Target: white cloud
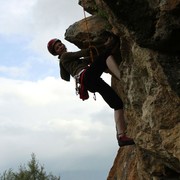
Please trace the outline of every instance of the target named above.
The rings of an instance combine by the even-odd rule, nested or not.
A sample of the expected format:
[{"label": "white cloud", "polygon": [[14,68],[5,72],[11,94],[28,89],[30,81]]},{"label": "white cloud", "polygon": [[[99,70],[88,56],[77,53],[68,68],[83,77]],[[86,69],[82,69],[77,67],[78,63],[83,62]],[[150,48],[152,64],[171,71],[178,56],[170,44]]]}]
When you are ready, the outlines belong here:
[{"label": "white cloud", "polygon": [[33,0],[30,1],[26,0],[19,1],[17,0],[8,0],[4,1],[1,1],[0,12],[1,12],[0,21],[0,28],[1,26],[0,32],[3,34],[11,34],[22,33],[25,31],[27,31],[27,26],[28,28],[31,21],[31,16],[29,16],[31,13],[31,9],[35,3],[37,1]]},{"label": "white cloud", "polygon": [[[108,151],[112,152],[115,146],[115,131],[112,111],[107,108],[105,104],[99,96],[97,102],[94,102],[91,95],[89,100],[83,102],[75,95],[74,88],[74,83],[66,83],[63,81],[50,77],[46,78],[35,82],[27,81],[13,80],[4,78],[0,78],[1,89],[0,90],[0,107],[1,111],[0,118],[0,138],[2,146],[0,152],[3,156],[0,160],[4,164],[0,166],[1,170],[5,165],[8,166],[10,161],[13,169],[15,165],[13,154],[16,154],[16,157],[21,159],[28,156],[33,152],[41,159],[47,159],[47,156],[55,161],[59,161],[59,167],[63,164],[62,171],[82,169],[88,169],[89,165],[82,167],[82,162],[84,158],[88,161],[89,157],[99,158],[102,160],[107,157]],[[56,165],[51,164],[51,168],[53,167],[56,172],[58,171]],[[115,153],[110,153],[111,154],[111,158]],[[93,167],[97,164],[92,165]]]},{"label": "white cloud", "polygon": [[[63,38],[66,29],[75,22],[83,18],[83,11],[76,0],[60,1],[62,0],[7,0],[5,1],[1,0],[0,33],[1,43],[8,46],[3,46],[3,59],[1,59],[0,72],[5,78],[0,78],[0,142],[1,140],[0,157],[0,167],[1,171],[10,168],[17,168],[17,166],[28,161],[32,152],[36,154],[39,161],[44,163],[48,170],[61,173],[67,171],[76,180],[74,176],[75,171],[82,172],[86,170],[92,173],[103,171],[105,178],[110,168],[117,149],[115,137],[115,127],[113,117],[113,111],[105,103],[100,96],[97,95],[97,101],[94,101],[91,93],[89,100],[83,102],[75,95],[74,82],[67,83],[59,78],[59,71],[58,64],[54,63],[55,58],[48,54],[46,46],[49,39],[56,37]],[[74,46],[64,41],[70,51],[76,49]],[[15,42],[16,49],[4,40]],[[56,74],[58,79],[50,76]],[[7,57],[7,52],[11,52],[8,56]],[[46,72],[42,71],[43,67]]]},{"label": "white cloud", "polygon": [[10,67],[4,66],[0,66],[0,72],[1,74],[5,74],[9,76],[17,78],[16,77],[22,76],[26,73],[26,69],[15,66]]},{"label": "white cloud", "polygon": [[[47,42],[52,38],[59,38],[63,40],[64,38],[64,34],[67,28],[72,24],[84,18],[83,13],[82,7],[78,5],[77,1],[73,0],[74,1],[68,1],[50,0],[52,1],[46,0],[39,0],[36,4],[32,10],[33,11],[33,15],[32,16],[34,21],[32,26],[34,26],[30,33],[34,32],[34,36],[30,46],[32,48],[36,51],[37,49],[43,54],[44,49],[46,49]],[[78,49],[73,45],[71,44],[66,41],[64,41],[69,49]]]},{"label": "white cloud", "polygon": [[[73,4],[71,1],[47,0],[32,0],[34,1],[24,0],[20,1],[16,0],[1,1],[0,12],[1,12],[0,21],[0,34],[5,35],[11,36],[11,38],[15,38],[13,34],[17,34],[28,38],[32,41],[29,43],[29,47],[34,49],[35,52],[41,52],[43,55],[46,48],[46,45],[49,39],[56,37],[63,39],[65,31],[70,25],[79,20],[83,19],[83,13],[82,9],[75,0]],[[75,46],[67,42],[65,43],[71,48],[75,48]],[[68,12],[74,12],[73,13]]]}]

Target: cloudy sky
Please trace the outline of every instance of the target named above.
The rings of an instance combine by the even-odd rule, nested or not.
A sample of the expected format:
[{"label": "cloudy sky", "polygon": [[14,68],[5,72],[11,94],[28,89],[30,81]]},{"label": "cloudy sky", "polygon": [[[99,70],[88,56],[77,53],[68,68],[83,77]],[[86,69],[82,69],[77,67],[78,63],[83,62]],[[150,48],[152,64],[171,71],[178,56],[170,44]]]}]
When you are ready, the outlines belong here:
[{"label": "cloudy sky", "polygon": [[[115,137],[115,130],[113,116],[113,112],[97,94],[97,101],[92,100],[94,95],[90,94],[90,99],[83,102],[75,95],[74,84],[74,79],[69,83],[60,79],[58,63],[57,59],[49,54],[46,47],[48,40],[55,37],[63,39],[65,31],[70,25],[82,19],[84,15],[81,6],[78,5],[78,0],[68,0],[64,1],[60,0],[5,0],[0,0],[0,50],[1,54],[0,63],[0,140],[1,144],[0,153],[0,173],[10,168],[17,170],[20,164],[24,164],[31,159],[31,154],[34,152],[40,164],[44,165],[47,172],[51,172],[55,175],[60,175],[62,180],[105,180],[112,165],[118,149],[117,143]],[[69,51],[73,51],[77,50],[76,46],[64,41]],[[109,82],[110,78],[105,77]]]}]

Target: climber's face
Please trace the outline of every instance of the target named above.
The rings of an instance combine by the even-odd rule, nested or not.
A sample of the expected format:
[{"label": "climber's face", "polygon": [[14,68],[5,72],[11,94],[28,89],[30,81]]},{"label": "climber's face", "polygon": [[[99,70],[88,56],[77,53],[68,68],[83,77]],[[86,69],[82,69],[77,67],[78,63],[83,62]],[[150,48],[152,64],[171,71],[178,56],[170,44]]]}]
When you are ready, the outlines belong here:
[{"label": "climber's face", "polygon": [[62,55],[63,53],[67,51],[67,49],[65,45],[60,41],[59,41],[55,43],[54,48],[55,51],[57,55]]}]

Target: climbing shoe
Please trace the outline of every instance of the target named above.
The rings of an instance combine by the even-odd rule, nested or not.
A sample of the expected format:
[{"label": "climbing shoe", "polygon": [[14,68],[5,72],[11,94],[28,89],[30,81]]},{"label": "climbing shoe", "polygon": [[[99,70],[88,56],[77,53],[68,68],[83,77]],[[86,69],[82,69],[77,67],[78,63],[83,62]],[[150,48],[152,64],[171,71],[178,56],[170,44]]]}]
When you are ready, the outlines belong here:
[{"label": "climbing shoe", "polygon": [[127,135],[122,135],[124,136],[121,136],[117,138],[119,146],[122,147],[123,146],[134,145],[135,144],[133,139],[126,136]]}]

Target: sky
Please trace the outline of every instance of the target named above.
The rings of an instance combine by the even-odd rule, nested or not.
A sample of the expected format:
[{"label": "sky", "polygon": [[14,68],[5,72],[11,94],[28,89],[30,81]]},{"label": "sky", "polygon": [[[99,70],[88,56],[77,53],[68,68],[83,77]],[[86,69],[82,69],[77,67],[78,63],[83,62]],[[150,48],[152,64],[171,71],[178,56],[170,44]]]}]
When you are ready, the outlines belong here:
[{"label": "sky", "polygon": [[[69,0],[65,1],[59,0],[5,0],[0,0],[0,50],[1,54],[0,61],[0,140],[1,144],[0,153],[0,174],[11,167],[16,172],[21,164],[26,164],[31,158],[33,152],[40,164],[44,166],[46,171],[51,173],[57,176],[61,176],[61,180],[102,180],[106,179],[115,157],[118,150],[113,112],[97,93],[97,100],[93,101],[93,94],[90,94],[90,98],[83,102],[75,93],[75,85],[73,77],[70,82],[65,82],[60,78],[58,60],[47,52],[47,42],[52,38],[60,38],[66,45],[69,51],[75,51],[79,49],[63,39],[66,29],[74,23],[84,18],[82,7],[78,5],[78,0]],[[108,83],[110,83],[110,76],[103,76]]]}]

